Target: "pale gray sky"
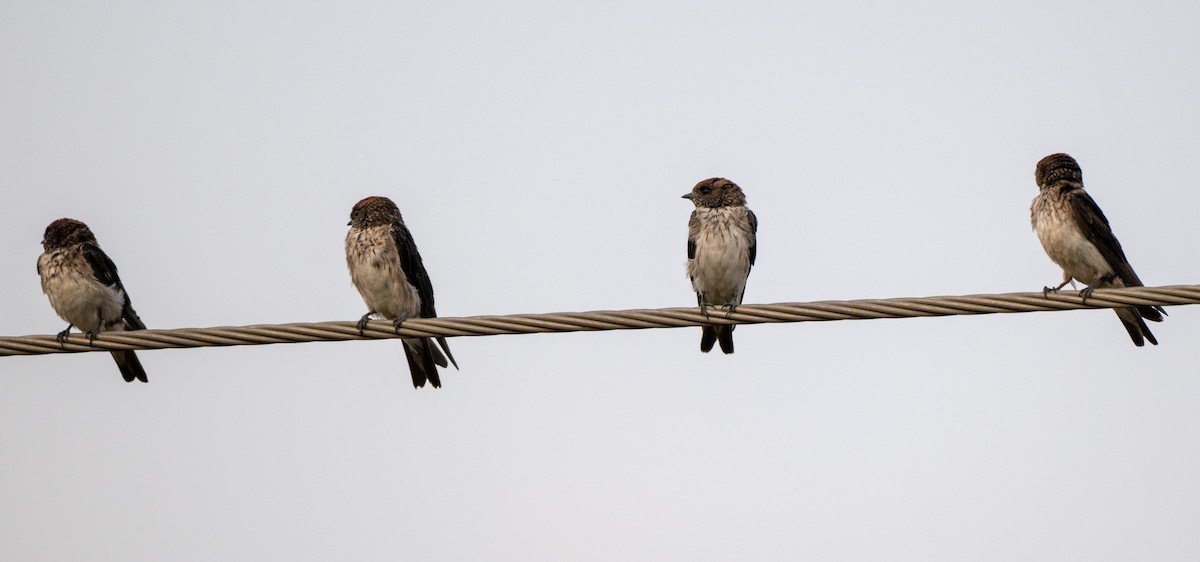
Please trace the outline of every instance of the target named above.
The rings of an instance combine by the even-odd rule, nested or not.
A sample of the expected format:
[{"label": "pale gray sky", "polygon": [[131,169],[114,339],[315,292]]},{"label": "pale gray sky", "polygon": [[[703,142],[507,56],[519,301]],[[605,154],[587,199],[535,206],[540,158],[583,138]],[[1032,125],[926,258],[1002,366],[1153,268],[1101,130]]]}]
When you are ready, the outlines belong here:
[{"label": "pale gray sky", "polygon": [[[1130,3],[626,2],[217,2],[0,2],[0,231],[1,335],[52,334],[64,328],[41,293],[34,267],[45,224],[64,216],[86,221],[119,267],[139,314],[154,329],[357,319],[365,310],[346,273],[342,244],[351,205],[366,195],[386,195],[399,204],[423,254],[444,316],[693,305],[683,268],[689,203],[679,198],[699,180],[719,174],[739,182],[760,220],[758,263],[748,283],[748,303],[1029,291],[1060,279],[1028,225],[1035,162],[1053,151],[1073,154],[1140,276],[1150,285],[1200,283],[1194,164],[1200,145],[1200,3]],[[0,558],[8,560],[614,560],[1185,560],[1200,555],[1200,377],[1197,368],[1200,310],[1176,306],[1155,330],[1160,347],[1136,349],[1111,311],[742,327],[733,357],[698,352],[699,329],[451,339],[462,372],[443,372],[444,389],[413,390],[398,341],[141,352],[151,384],[125,384],[106,353],[0,358]]]}]

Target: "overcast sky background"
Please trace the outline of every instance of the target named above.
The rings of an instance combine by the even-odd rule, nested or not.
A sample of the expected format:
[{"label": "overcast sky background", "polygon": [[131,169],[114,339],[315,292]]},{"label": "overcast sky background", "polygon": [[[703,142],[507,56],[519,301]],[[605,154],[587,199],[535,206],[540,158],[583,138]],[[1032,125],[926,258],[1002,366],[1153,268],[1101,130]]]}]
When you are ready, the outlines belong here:
[{"label": "overcast sky background", "polygon": [[[760,221],[758,256],[745,299],[753,303],[1041,290],[1061,277],[1028,226],[1034,164],[1053,151],[1073,154],[1138,273],[1148,285],[1199,284],[1196,156],[1200,148],[1200,3],[1098,3],[664,2],[217,2],[0,2],[0,283],[2,335],[54,334],[65,327],[42,294],[34,268],[44,227],[64,215],[87,222],[118,266],[138,312],[152,329],[356,319],[366,311],[346,272],[343,244],[350,207],[365,195],[385,195],[398,203],[426,261],[442,316],[687,306],[696,302],[683,272],[689,202],[679,198],[701,179],[722,175],[740,183]],[[397,340],[139,352],[151,384],[125,384],[107,353],[0,358],[0,558],[8,560],[785,559],[848,560],[1194,560],[1200,552],[1199,308],[1174,306],[1165,322],[1151,326],[1161,346],[1136,349],[1111,311],[741,327],[734,356],[698,352],[699,329],[451,339],[462,371],[443,371],[444,389],[414,390]]]}]

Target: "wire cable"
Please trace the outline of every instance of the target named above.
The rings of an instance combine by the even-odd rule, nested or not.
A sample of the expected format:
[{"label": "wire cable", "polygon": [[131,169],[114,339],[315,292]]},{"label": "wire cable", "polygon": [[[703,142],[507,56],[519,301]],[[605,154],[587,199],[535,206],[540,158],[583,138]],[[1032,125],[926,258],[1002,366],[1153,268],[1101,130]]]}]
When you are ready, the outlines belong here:
[{"label": "wire cable", "polygon": [[91,344],[83,334],[71,334],[61,345],[54,334],[0,338],[0,356],[32,355],[99,351],[168,349],[437,336],[450,337],[688,327],[718,324],[754,324],[948,316],[1116,308],[1135,306],[1200,304],[1200,285],[1097,289],[1084,305],[1078,292],[1000,294],[738,305],[733,313],[722,307],[710,307],[705,315],[698,307],[435,318],[413,318],[405,321],[397,334],[389,320],[373,320],[361,336],[354,321],[339,321],[229,327],[167,329],[101,332]]}]

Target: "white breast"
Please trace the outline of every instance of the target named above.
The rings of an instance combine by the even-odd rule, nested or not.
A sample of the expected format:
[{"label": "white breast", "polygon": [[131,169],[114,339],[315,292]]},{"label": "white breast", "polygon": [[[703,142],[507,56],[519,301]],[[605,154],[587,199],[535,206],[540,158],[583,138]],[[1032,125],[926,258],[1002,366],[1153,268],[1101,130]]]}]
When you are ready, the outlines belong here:
[{"label": "white breast", "polygon": [[[1094,244],[1086,238],[1068,208],[1049,200],[1040,201],[1035,200],[1034,227],[1040,241],[1048,256],[1064,270],[1065,274],[1084,284],[1092,284],[1097,278],[1113,275],[1113,269]],[[1038,199],[1050,196],[1043,193]]]},{"label": "white breast", "polygon": [[388,225],[364,229],[352,228],[346,238],[346,256],[352,282],[359,292],[368,308],[386,319],[418,317],[420,309],[420,298],[415,288],[409,283],[401,265],[398,251]]},{"label": "white breast", "polygon": [[98,331],[103,325],[120,321],[125,299],[123,291],[101,284],[93,275],[90,267],[77,249],[61,249],[42,254],[38,261],[42,287],[56,313],[63,319],[84,332]]},{"label": "white breast", "polygon": [[706,301],[713,305],[740,304],[750,269],[749,251],[753,241],[753,233],[749,228],[745,207],[697,208],[697,218],[701,226],[696,236],[694,258],[688,261],[688,273],[691,278],[694,290],[704,294]]}]

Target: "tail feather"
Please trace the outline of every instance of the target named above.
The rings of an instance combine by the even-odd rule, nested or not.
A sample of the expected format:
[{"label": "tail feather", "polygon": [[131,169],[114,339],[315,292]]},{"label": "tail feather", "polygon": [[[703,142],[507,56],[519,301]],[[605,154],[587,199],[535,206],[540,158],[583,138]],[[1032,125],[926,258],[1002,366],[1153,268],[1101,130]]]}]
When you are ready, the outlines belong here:
[{"label": "tail feather", "polygon": [[453,356],[444,337],[437,337],[436,340],[445,354],[445,356],[439,351],[437,346],[431,345],[429,346],[435,353],[435,360],[440,367],[447,367],[446,358],[447,356],[449,358],[449,362],[454,366],[456,370],[459,368],[456,361]]},{"label": "tail feather", "polygon": [[732,354],[734,351],[732,332],[735,326],[702,326],[702,337],[700,348],[702,352],[707,353],[712,350],[715,344],[719,342],[722,352],[726,354]]},{"label": "tail feather", "polygon": [[734,353],[734,347],[732,335],[735,325],[717,327],[716,333],[717,331],[718,342],[723,353],[728,354]]},{"label": "tail feather", "polygon": [[147,376],[139,360],[134,351],[130,350],[124,351],[112,351],[111,353],[125,381],[130,382],[137,380],[144,382],[148,382]]},{"label": "tail feather", "polygon": [[445,356],[441,352],[436,345],[429,345],[429,347],[434,363],[438,366],[445,368],[449,365]]},{"label": "tail feather", "polygon": [[[1143,313],[1141,309],[1151,307],[1139,307],[1136,309],[1132,308],[1118,309],[1114,309],[1134,344],[1139,347],[1143,347],[1147,339],[1152,345],[1158,345],[1157,340],[1151,332],[1143,319]],[[1158,316],[1158,321],[1162,320],[1161,316]]]},{"label": "tail feather", "polygon": [[1136,308],[1137,312],[1143,318],[1155,322],[1159,322],[1163,321],[1163,316],[1166,315],[1166,311],[1162,307],[1156,306],[1141,306]]},{"label": "tail feather", "polygon": [[423,387],[428,380],[434,388],[440,388],[441,384],[434,358],[435,349],[433,349],[429,338],[422,338],[418,339],[403,339],[404,350],[409,367],[415,389]]},{"label": "tail feather", "polygon": [[713,347],[717,339],[717,335],[716,328],[712,326],[702,326],[702,337],[700,345],[700,350],[705,353],[708,353]]},{"label": "tail feather", "polygon": [[[111,353],[118,366],[125,381],[130,382],[137,380],[148,382],[146,373],[134,351],[129,350],[125,351],[112,351]],[[120,331],[129,331],[147,329],[130,305],[126,302],[120,320],[105,325],[105,329],[114,329]]]}]

